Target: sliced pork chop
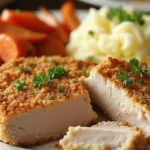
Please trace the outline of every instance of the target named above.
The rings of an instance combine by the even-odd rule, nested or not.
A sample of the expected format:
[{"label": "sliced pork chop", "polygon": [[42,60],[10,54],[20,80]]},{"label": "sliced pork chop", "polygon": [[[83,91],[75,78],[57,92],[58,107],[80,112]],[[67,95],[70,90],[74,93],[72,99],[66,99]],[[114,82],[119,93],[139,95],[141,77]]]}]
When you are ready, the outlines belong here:
[{"label": "sliced pork chop", "polygon": [[103,110],[110,117],[114,120],[118,120],[120,121],[127,122],[131,125],[140,127],[144,132],[147,138],[150,138],[150,74],[149,72],[145,73],[143,79],[144,83],[139,83],[139,79],[140,79],[138,75],[134,76],[130,73],[129,74],[133,79],[133,84],[130,86],[123,86],[122,81],[118,79],[117,80],[117,75],[120,71],[124,71],[129,72],[131,68],[128,62],[123,61],[111,58],[108,59],[108,60],[92,69],[89,77],[85,79],[85,84],[90,93],[93,102]]},{"label": "sliced pork chop", "polygon": [[125,126],[121,123],[111,122],[102,122],[104,123],[99,123],[96,125],[92,127],[79,127],[81,126],[75,127],[69,127],[69,132],[68,130],[67,134],[59,143],[63,150],[148,150],[147,144],[143,134],[142,135],[142,131],[135,127],[131,127]]},{"label": "sliced pork chop", "polygon": [[[93,110],[90,101],[88,93],[82,84],[82,81],[85,76],[88,76],[90,69],[95,65],[91,62],[76,61],[69,57],[64,58],[60,57],[44,57],[38,58],[34,58],[20,58],[9,62],[0,67],[0,140],[7,143],[14,145],[33,145],[40,142],[44,142],[53,139],[57,139],[63,136],[63,135],[67,130],[69,126],[81,125],[85,126],[96,120],[97,116]],[[51,67],[51,75],[46,71]],[[86,73],[81,71],[86,68]]]}]

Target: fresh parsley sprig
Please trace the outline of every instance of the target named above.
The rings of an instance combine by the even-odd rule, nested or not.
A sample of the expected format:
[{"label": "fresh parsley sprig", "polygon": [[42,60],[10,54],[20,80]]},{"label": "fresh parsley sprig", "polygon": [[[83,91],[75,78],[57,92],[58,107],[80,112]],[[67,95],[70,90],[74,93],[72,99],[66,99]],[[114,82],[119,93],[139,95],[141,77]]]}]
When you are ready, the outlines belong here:
[{"label": "fresh parsley sprig", "polygon": [[66,72],[64,68],[60,66],[54,66],[48,69],[48,74],[50,79],[54,79],[59,78],[66,74]]},{"label": "fresh parsley sprig", "polygon": [[129,86],[133,84],[133,79],[130,77],[129,77],[127,72],[119,72],[117,75],[117,79],[121,80],[122,81],[122,85],[125,86]]},{"label": "fresh parsley sprig", "polygon": [[139,73],[141,78],[143,78],[143,75],[146,71],[147,73],[147,67],[144,65],[140,65],[139,67],[139,62],[137,58],[132,58],[129,63],[131,67],[131,72],[134,76],[136,73]]},{"label": "fresh parsley sprig", "polygon": [[42,72],[38,75],[36,77],[35,75],[32,81],[34,89],[35,88],[41,88],[43,84],[51,84],[52,82],[49,78],[49,76]]},{"label": "fresh parsley sprig", "polygon": [[131,14],[128,13],[121,7],[112,9],[109,11],[108,12],[106,17],[108,18],[106,19],[113,20],[115,18],[117,18],[118,19],[120,23],[126,21],[128,21],[140,24],[141,25],[143,25],[145,22],[143,18],[143,16],[142,12],[136,11],[135,11]]},{"label": "fresh parsley sprig", "polygon": [[25,85],[24,81],[20,80],[18,80],[15,82],[16,88],[18,91],[23,91],[25,87],[23,86]]}]

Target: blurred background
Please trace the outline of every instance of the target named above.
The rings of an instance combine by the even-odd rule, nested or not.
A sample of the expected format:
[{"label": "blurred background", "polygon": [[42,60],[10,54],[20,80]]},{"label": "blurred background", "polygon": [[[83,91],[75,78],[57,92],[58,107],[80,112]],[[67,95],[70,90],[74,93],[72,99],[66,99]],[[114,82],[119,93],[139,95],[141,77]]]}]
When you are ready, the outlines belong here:
[{"label": "blurred background", "polygon": [[[40,6],[42,5],[50,9],[59,9],[60,7],[66,0],[0,0],[0,10],[3,10],[1,9],[5,8],[18,9],[16,8],[23,10],[21,9],[31,10],[35,10]],[[75,0],[71,0],[74,1],[76,4],[77,8],[82,9],[87,9],[93,5],[87,4],[86,4],[82,2]]]}]

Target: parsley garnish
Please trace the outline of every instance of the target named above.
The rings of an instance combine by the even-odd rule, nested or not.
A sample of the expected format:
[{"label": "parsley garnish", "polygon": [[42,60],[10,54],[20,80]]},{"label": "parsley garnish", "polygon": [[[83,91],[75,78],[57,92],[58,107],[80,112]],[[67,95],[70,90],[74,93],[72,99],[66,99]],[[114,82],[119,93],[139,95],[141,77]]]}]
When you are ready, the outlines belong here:
[{"label": "parsley garnish", "polygon": [[16,88],[19,92],[20,91],[24,90],[24,82],[20,80],[18,80],[15,82]]},{"label": "parsley garnish", "polygon": [[15,11],[16,13],[20,13],[22,11],[19,9],[15,9]]},{"label": "parsley garnish", "polygon": [[89,30],[88,34],[91,36],[94,36],[94,31],[90,30]]},{"label": "parsley garnish", "polygon": [[148,103],[148,100],[146,99],[141,99],[141,101],[140,99],[141,103],[146,104]]},{"label": "parsley garnish", "polygon": [[141,79],[137,82],[142,83],[144,83],[144,81],[145,80]]},{"label": "parsley garnish", "polygon": [[135,11],[131,14],[127,13],[122,7],[118,8],[115,8],[109,11],[108,11],[107,15],[107,19],[112,20],[116,17],[119,21],[120,23],[126,21],[134,22],[139,24],[142,25],[146,22],[143,20],[143,16],[142,12],[136,11]]},{"label": "parsley garnish", "polygon": [[129,77],[127,72],[121,72],[117,74],[117,79],[121,80],[122,81],[122,85],[125,86],[129,86],[133,84],[133,79],[130,77]]},{"label": "parsley garnish", "polygon": [[51,95],[50,100],[55,100],[55,98],[56,97],[52,96]]},{"label": "parsley garnish", "polygon": [[26,73],[30,73],[31,71],[28,69],[24,69],[25,74]]},{"label": "parsley garnish", "polygon": [[86,69],[84,67],[82,70],[83,75],[84,74],[86,74]]},{"label": "parsley garnish", "polygon": [[93,56],[89,56],[87,59],[92,61],[96,63],[98,63],[98,60]]},{"label": "parsley garnish", "polygon": [[60,66],[54,66],[50,68],[49,67],[48,72],[49,78],[52,79],[60,78],[62,76],[66,74],[66,72],[64,68]]},{"label": "parsley garnish", "polygon": [[30,73],[30,70],[28,69],[23,68],[22,64],[21,66],[20,64],[17,68],[21,71],[24,71],[26,73]]},{"label": "parsley garnish", "polygon": [[20,64],[17,68],[19,69],[17,70],[23,70],[23,66],[21,65]]},{"label": "parsley garnish", "polygon": [[51,58],[49,62],[54,64],[56,62],[52,59]]},{"label": "parsley garnish", "polygon": [[139,67],[139,63],[138,59],[134,58],[132,58],[129,63],[131,67],[131,72],[134,76],[136,73],[139,73],[141,78],[143,78],[143,75],[146,71],[147,73],[147,67],[144,65],[140,65]]},{"label": "parsley garnish", "polygon": [[58,89],[60,93],[63,93],[64,91],[64,89],[60,88]]},{"label": "parsley garnish", "polygon": [[50,57],[50,52],[48,51],[47,51],[43,54],[48,57],[49,55]]},{"label": "parsley garnish", "polygon": [[42,72],[42,74],[41,72],[38,76],[34,76],[33,81],[32,79],[33,87],[36,88],[41,88],[43,84],[51,84],[52,82],[49,78],[49,76]]}]

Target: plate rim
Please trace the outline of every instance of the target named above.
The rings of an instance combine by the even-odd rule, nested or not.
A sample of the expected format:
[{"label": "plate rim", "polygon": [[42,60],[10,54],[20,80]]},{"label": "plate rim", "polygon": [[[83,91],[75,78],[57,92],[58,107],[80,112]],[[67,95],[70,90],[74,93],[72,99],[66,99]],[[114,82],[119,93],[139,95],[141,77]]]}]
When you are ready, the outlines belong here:
[{"label": "plate rim", "polygon": [[134,7],[136,9],[140,11],[146,12],[150,12],[150,3],[148,2],[142,3],[141,1],[140,3],[128,1],[124,2],[126,1],[111,0],[91,0],[93,1],[89,0],[77,0],[85,3],[91,4],[95,6],[100,6],[98,7],[105,5],[106,5],[113,8],[115,7],[126,6]]}]

